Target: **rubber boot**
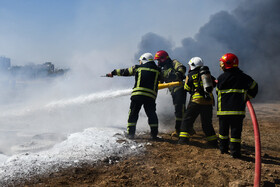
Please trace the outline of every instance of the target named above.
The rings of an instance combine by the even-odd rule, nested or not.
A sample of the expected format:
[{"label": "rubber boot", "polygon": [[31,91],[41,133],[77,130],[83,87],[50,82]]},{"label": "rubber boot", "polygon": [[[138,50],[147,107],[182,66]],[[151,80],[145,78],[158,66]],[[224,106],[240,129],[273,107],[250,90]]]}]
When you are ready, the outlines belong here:
[{"label": "rubber boot", "polygon": [[228,153],[229,147],[229,139],[219,139],[219,146],[221,154],[228,154],[229,152]]},{"label": "rubber boot", "polygon": [[153,140],[157,140],[158,139],[157,134],[158,136],[158,127],[151,127],[151,139]]},{"label": "rubber boot", "polygon": [[127,132],[126,137],[129,139],[134,139],[135,134],[136,130],[136,126],[128,126],[127,128]]},{"label": "rubber boot", "polygon": [[237,142],[231,142],[230,145],[230,154],[232,158],[240,158],[241,156],[241,144]]},{"label": "rubber boot", "polygon": [[191,136],[197,133],[196,132],[193,128],[194,127],[190,128],[186,131],[191,135]]},{"label": "rubber boot", "polygon": [[210,140],[212,141],[208,141],[207,143],[209,147],[215,148],[219,148],[217,140]]},{"label": "rubber boot", "polygon": [[178,141],[178,144],[185,145],[189,143],[189,138],[184,137],[180,137]]}]

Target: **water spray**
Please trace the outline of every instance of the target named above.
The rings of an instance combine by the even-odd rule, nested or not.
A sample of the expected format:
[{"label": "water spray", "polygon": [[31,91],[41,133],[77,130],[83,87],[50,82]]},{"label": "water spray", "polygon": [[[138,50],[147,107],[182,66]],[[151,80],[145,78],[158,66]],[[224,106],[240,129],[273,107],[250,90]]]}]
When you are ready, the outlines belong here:
[{"label": "water spray", "polygon": [[47,104],[43,105],[35,106],[31,106],[20,109],[9,111],[1,112],[0,117],[7,117],[22,116],[29,115],[35,112],[42,111],[51,111],[73,106],[77,106],[81,105],[88,104],[105,101],[110,99],[119,98],[117,97],[127,96],[131,94],[131,89],[125,89],[121,90],[109,90],[97,93],[87,94],[89,95],[83,95],[71,98],[64,99],[53,101]]},{"label": "water spray", "polygon": [[105,92],[95,93],[87,95],[80,96],[75,98],[65,99],[60,100],[52,102],[44,106],[47,108],[53,108],[70,106],[75,105],[79,105],[87,103],[92,103],[105,100],[119,97],[124,96],[130,95],[131,93],[131,89],[125,89],[123,90],[118,90],[114,91],[110,90]]}]

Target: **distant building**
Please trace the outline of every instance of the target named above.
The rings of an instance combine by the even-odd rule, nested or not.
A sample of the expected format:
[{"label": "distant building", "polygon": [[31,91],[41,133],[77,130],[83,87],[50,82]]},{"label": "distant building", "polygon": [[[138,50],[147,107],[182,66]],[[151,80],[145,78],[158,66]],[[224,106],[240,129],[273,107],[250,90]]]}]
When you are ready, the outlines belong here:
[{"label": "distant building", "polygon": [[1,74],[3,74],[7,75],[11,78],[28,79],[34,79],[48,77],[53,77],[57,76],[62,75],[68,71],[68,69],[59,69],[55,68],[55,65],[51,62],[46,62],[42,64],[31,64],[20,66],[13,66],[12,67],[10,58],[7,58],[3,56],[0,56],[0,68]]},{"label": "distant building", "polygon": [[0,70],[8,70],[9,69],[11,65],[11,61],[10,58],[5,58],[7,57],[0,56]]},{"label": "distant building", "polygon": [[51,77],[55,76],[62,75],[69,70],[61,69],[56,69],[54,65],[50,62],[46,62],[43,64],[36,64],[38,65],[32,64],[21,66],[11,66],[9,70],[12,76],[15,77],[22,78],[27,79],[25,78],[32,79],[47,77]]}]

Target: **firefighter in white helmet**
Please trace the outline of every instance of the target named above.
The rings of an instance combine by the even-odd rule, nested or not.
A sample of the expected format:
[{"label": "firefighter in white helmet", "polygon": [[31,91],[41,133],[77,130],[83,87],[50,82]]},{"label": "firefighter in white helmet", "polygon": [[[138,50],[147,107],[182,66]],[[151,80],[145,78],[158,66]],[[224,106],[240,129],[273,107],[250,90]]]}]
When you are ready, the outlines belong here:
[{"label": "firefighter in white helmet", "polygon": [[198,115],[200,115],[202,126],[203,131],[205,134],[209,145],[214,147],[218,146],[217,142],[217,138],[212,122],[213,107],[214,101],[212,91],[216,84],[215,82],[215,78],[211,75],[208,67],[204,65],[203,60],[199,57],[194,57],[188,62],[190,69],[185,81],[184,89],[191,94],[189,103],[186,110],[181,127],[178,144],[188,144],[190,138],[192,134],[193,125]]},{"label": "firefighter in white helmet", "polygon": [[129,68],[123,69],[115,69],[110,73],[105,76],[111,77],[115,76],[135,76],[135,84],[131,96],[131,100],[128,120],[127,129],[127,138],[133,139],[135,135],[136,129],[136,125],[141,107],[144,106],[144,109],[148,118],[148,122],[151,130],[151,137],[153,140],[157,140],[158,130],[158,118],[156,112],[156,104],[155,102],[157,97],[158,89],[158,82],[160,81],[161,73],[160,68],[155,64],[152,53],[144,53],[139,59],[140,65],[136,65]]}]

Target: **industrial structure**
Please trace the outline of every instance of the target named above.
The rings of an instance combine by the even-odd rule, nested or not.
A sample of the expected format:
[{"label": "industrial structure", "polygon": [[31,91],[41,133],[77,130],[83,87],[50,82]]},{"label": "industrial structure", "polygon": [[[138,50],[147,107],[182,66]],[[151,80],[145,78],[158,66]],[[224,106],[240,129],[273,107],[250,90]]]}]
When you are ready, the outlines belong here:
[{"label": "industrial structure", "polygon": [[55,68],[55,65],[51,62],[46,62],[42,64],[31,64],[20,66],[13,66],[12,67],[10,58],[4,57],[5,56],[0,56],[0,72],[3,74],[10,76],[14,78],[29,79],[35,79],[40,78],[57,76],[62,75],[68,71],[68,69],[61,69]]}]

